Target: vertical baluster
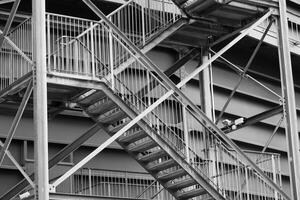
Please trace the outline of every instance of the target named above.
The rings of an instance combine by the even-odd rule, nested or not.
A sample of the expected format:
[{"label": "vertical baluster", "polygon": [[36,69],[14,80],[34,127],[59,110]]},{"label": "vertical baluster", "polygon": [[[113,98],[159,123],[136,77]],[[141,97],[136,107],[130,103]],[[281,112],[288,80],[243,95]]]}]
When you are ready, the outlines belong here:
[{"label": "vertical baluster", "polygon": [[[92,68],[92,78],[94,79],[96,78],[95,63],[95,57],[94,42],[94,29],[91,29],[90,32],[91,42],[90,46],[91,44],[91,58],[92,66],[91,64]],[[93,22],[90,22],[90,26],[93,27]]]}]

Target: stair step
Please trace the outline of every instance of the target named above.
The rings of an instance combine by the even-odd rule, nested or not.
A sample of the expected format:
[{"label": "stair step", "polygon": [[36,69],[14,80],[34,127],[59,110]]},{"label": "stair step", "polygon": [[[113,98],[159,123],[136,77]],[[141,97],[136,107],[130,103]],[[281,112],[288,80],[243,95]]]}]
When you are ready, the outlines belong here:
[{"label": "stair step", "polygon": [[95,114],[99,114],[99,115],[109,111],[110,110],[111,110],[116,107],[116,104],[108,98],[104,98],[99,101],[98,101],[87,108],[87,112],[94,115]]},{"label": "stair step", "polygon": [[177,163],[172,159],[168,159],[170,160],[163,161],[159,163],[150,163],[146,165],[146,168],[150,171],[161,171],[172,167],[177,165]]},{"label": "stair step", "polygon": [[127,149],[129,150],[127,151],[136,152],[143,152],[152,148],[158,145],[153,141],[154,140],[148,139],[143,142],[137,144],[133,144],[129,145]]},{"label": "stair step", "polygon": [[106,95],[103,91],[98,91],[92,90],[82,95],[78,98],[76,102],[83,105],[90,105],[107,96]]},{"label": "stair step", "polygon": [[125,126],[129,123],[128,122],[124,122],[124,123],[116,125],[117,126],[111,127],[107,130],[109,130],[109,132],[114,133],[116,133],[120,130]]},{"label": "stair step", "polygon": [[187,174],[182,168],[181,169],[175,170],[171,172],[165,173],[161,175],[160,175],[156,178],[163,181],[167,181],[172,180],[176,178],[178,178]]},{"label": "stair step", "polygon": [[176,199],[181,200],[189,199],[194,197],[206,194],[208,193],[202,188],[195,188],[197,189],[193,189],[188,191],[179,191],[175,193],[175,195]]},{"label": "stair step", "polygon": [[158,150],[145,155],[140,156],[139,155],[137,159],[140,161],[145,162],[149,162],[154,161],[162,157],[167,155],[167,154],[164,150],[160,149]]},{"label": "stair step", "polygon": [[196,181],[194,179],[187,177],[183,179],[175,182],[171,181],[169,181],[166,185],[166,187],[172,190],[178,190],[191,186],[196,184]]},{"label": "stair step", "polygon": [[110,111],[104,114],[99,116],[97,119],[97,121],[105,124],[110,124],[114,122],[118,121],[126,117],[126,114],[121,110],[119,109],[115,111]]},{"label": "stair step", "polygon": [[129,135],[120,137],[119,142],[126,143],[132,143],[141,139],[147,137],[146,131],[145,133],[143,130],[139,130]]}]

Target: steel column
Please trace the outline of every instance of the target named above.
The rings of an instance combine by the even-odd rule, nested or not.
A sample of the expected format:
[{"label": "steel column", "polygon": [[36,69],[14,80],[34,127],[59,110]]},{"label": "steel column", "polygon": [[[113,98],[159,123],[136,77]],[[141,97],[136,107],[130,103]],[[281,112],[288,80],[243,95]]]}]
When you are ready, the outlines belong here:
[{"label": "steel column", "polygon": [[[211,77],[211,65],[209,65],[209,66],[199,73],[199,80],[200,94],[200,98],[201,108],[208,118],[214,121],[213,116],[214,116],[213,111],[214,113],[213,104],[212,88],[211,86],[212,82]],[[209,56],[207,52],[203,52],[202,50],[202,63],[206,62],[209,60]]]},{"label": "steel column", "polygon": [[292,200],[300,200],[300,168],[299,135],[297,125],[297,118],[295,100],[295,96],[293,78],[291,58],[289,47],[289,37],[288,30],[289,32],[287,17],[287,12],[286,1],[279,1],[279,24],[278,44],[281,77],[282,93],[284,97],[284,112],[286,120],[286,135],[288,151],[288,160],[290,171],[290,177]]},{"label": "steel column", "polygon": [[35,64],[33,77],[34,83],[34,124],[35,142],[34,147],[35,169],[35,180],[36,184],[35,193],[35,199],[48,200],[49,198],[49,185],[48,162],[48,133],[47,100],[47,88],[46,47],[46,25],[45,0],[33,0],[32,10],[33,12],[33,27],[34,55]]}]

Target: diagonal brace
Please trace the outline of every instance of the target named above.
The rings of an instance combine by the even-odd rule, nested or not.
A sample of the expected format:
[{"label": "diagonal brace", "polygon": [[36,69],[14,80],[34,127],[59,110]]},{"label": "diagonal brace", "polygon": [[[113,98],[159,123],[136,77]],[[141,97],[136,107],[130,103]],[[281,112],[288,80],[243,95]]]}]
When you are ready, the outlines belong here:
[{"label": "diagonal brace", "polygon": [[241,75],[238,81],[238,82],[232,91],[229,97],[223,107],[217,119],[216,120],[216,125],[220,121],[224,113],[233,97],[236,92],[238,88],[242,82],[248,70],[252,64],[254,59],[256,56],[262,44],[274,21],[273,17],[260,40],[252,54],[245,67],[244,70]]},{"label": "diagonal brace", "polygon": [[152,111],[165,100],[174,92],[171,90],[164,95],[141,113],[120,130],[103,143],[97,148],[69,170],[62,176],[55,181],[55,182],[50,185],[50,191],[55,189],[55,188],[69,177],[86,164],[97,155],[107,147],[111,144],[128,130]]},{"label": "diagonal brace", "polygon": [[4,159],[6,151],[7,151],[14,135],[19,123],[21,119],[25,109],[28,101],[30,97],[33,90],[32,79],[28,84],[25,94],[20,105],[16,115],[11,126],[9,130],[8,135],[3,146],[3,147],[0,152],[0,167]]},{"label": "diagonal brace", "polygon": [[[25,178],[24,180],[28,181],[28,182],[34,189],[35,185],[32,180],[30,176],[27,175],[27,174],[19,164],[15,158],[13,156],[7,149],[5,152],[8,157],[11,161],[16,167]],[[4,144],[0,141],[0,147],[3,148]]]}]

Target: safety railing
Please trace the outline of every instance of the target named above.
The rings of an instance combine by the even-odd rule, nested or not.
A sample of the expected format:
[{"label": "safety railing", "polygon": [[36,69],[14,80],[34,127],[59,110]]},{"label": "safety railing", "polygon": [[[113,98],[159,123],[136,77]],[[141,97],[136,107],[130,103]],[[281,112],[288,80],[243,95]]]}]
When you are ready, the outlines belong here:
[{"label": "safety railing", "polygon": [[55,189],[57,193],[75,194],[92,196],[105,197],[118,197],[125,198],[138,199],[173,200],[174,198],[166,191],[160,191],[162,187],[152,176],[146,173],[128,172],[122,171],[104,170],[85,168],[81,169],[71,176]]},{"label": "safety railing", "polygon": [[[95,57],[108,62],[102,63],[112,68],[118,68],[121,64],[126,62],[131,57],[125,49],[117,43],[113,42],[111,33],[104,31],[99,22],[54,14],[47,14],[47,41],[48,63],[49,71],[62,72],[77,75],[85,75],[90,76],[92,71],[96,70],[94,64],[96,66]],[[178,20],[181,16],[179,9],[170,0],[131,0],[107,16],[133,43],[141,48],[150,40],[166,28]],[[89,58],[85,49],[88,49],[93,56]],[[84,49],[78,46],[78,42],[85,45]],[[75,68],[70,68],[70,63],[74,63]],[[111,51],[118,51],[118,54],[112,54]],[[106,56],[114,56],[106,60]]]},{"label": "safety railing", "polygon": [[[46,16],[47,50],[47,64],[50,71],[54,71],[66,73],[86,75],[91,75],[91,70],[88,65],[95,62],[88,60],[90,57],[85,55],[88,53],[83,49],[89,49],[91,53],[100,58],[106,56],[105,52],[112,48],[112,44],[108,43],[104,49],[99,49],[97,44],[100,42],[102,31],[98,25],[98,21],[94,21],[75,17],[49,13]],[[141,47],[144,45],[156,35],[182,17],[179,9],[169,0],[130,0],[108,15],[111,21],[119,28],[137,45]],[[3,64],[0,69],[0,90],[4,89],[10,84],[25,74],[32,70],[32,64],[28,63],[6,40],[0,52],[0,60]],[[18,48],[27,56],[32,60],[32,30],[31,17],[13,29],[8,36],[17,48]],[[113,65],[117,68],[119,63],[127,60],[130,56],[120,49],[119,55],[109,60],[116,63]],[[87,48],[80,46],[79,41],[85,43]],[[72,68],[69,64],[77,65]],[[104,37],[110,37],[109,34]]]},{"label": "safety railing", "polygon": [[32,70],[32,63],[27,59],[25,57],[32,59],[32,50],[31,23],[31,19],[29,18],[19,25],[9,33],[7,37],[9,40],[5,39],[3,43],[2,47],[0,51],[0,61],[1,65],[0,70],[0,90],[5,88],[24,75]]}]

